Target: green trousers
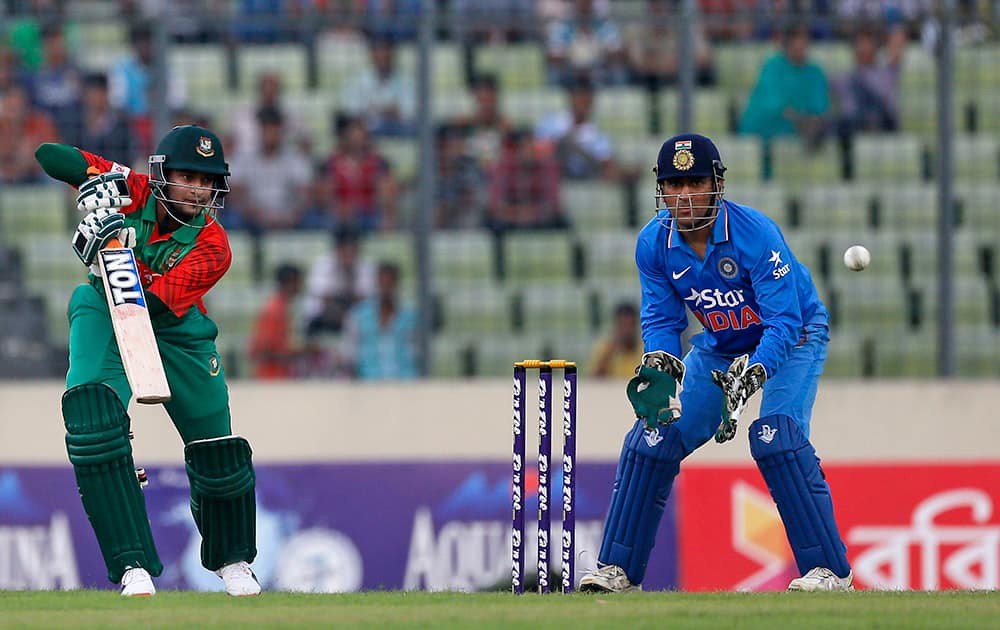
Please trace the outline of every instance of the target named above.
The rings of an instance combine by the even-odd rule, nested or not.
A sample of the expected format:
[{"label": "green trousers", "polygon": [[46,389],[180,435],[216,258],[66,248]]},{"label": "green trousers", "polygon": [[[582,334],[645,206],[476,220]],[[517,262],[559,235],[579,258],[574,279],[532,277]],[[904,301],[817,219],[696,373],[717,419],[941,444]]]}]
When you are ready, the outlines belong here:
[{"label": "green trousers", "polygon": [[[229,435],[231,431],[228,391],[222,364],[215,342],[218,331],[216,324],[193,306],[182,318],[167,312],[152,319],[153,326],[172,397],[164,406],[184,443]],[[74,290],[68,305],[69,329],[69,370],[67,376],[67,389],[78,385],[102,383],[112,386],[127,410],[132,393],[125,374],[114,333],[105,296],[91,284],[82,284]]]}]

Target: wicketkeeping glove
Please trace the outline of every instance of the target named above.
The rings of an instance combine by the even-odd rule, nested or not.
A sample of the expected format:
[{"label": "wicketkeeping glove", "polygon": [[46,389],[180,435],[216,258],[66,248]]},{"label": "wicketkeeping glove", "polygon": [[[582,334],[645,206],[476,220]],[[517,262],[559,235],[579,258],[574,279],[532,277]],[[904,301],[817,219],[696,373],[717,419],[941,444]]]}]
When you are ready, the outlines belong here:
[{"label": "wicketkeeping glove", "polygon": [[134,228],[125,228],[125,217],[120,213],[103,209],[98,209],[86,215],[77,228],[72,241],[73,249],[84,264],[90,266],[94,263],[98,251],[114,238],[118,238],[125,247],[134,247],[136,240]]},{"label": "wicketkeeping glove", "polygon": [[719,370],[712,370],[712,379],[722,390],[724,395],[720,426],[715,435],[716,442],[722,443],[731,439],[735,436],[738,419],[748,401],[763,385],[767,377],[764,367],[758,363],[748,365],[749,355],[744,354],[736,358],[724,373]]},{"label": "wicketkeeping glove", "polygon": [[636,376],[629,381],[626,389],[628,398],[638,418],[642,418],[648,428],[654,428],[660,424],[669,424],[679,419],[681,415],[680,395],[685,368],[681,360],[664,351],[655,351],[643,355],[641,364],[636,369]]},{"label": "wicketkeeping glove", "polygon": [[89,212],[100,209],[112,209],[130,206],[132,202],[126,177],[123,173],[109,172],[94,176],[83,183],[79,188],[79,193],[76,199],[78,210],[85,212]]}]

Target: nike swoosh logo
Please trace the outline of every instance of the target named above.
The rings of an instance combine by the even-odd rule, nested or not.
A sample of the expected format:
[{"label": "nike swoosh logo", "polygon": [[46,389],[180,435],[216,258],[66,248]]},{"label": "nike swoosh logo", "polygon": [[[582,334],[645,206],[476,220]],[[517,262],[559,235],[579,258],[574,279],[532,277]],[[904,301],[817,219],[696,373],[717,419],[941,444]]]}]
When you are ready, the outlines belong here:
[{"label": "nike swoosh logo", "polygon": [[672,277],[675,281],[679,279],[689,271],[691,267],[689,266],[679,272],[672,272]]}]

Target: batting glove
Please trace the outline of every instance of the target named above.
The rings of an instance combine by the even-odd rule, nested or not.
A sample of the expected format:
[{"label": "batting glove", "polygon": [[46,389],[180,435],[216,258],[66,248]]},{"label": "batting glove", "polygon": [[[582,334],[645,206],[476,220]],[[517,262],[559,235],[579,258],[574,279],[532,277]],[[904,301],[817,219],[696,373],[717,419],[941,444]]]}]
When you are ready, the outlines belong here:
[{"label": "batting glove", "polygon": [[122,173],[110,172],[94,176],[83,183],[79,188],[79,193],[76,199],[78,209],[83,212],[89,212],[100,209],[113,209],[130,206],[132,202],[126,176]]},{"label": "batting glove", "polygon": [[118,238],[125,247],[134,247],[136,241],[135,228],[125,228],[125,218],[119,213],[100,209],[87,214],[77,227],[72,240],[72,247],[82,262],[87,266],[93,265],[98,251],[104,247],[114,238]]}]

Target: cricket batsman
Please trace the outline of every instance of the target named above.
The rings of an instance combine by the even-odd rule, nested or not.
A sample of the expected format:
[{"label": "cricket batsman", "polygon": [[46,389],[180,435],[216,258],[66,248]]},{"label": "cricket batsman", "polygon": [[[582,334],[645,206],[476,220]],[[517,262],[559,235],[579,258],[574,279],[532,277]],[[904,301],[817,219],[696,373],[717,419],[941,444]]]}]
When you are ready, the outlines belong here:
[{"label": "cricket batsman", "polygon": [[132,392],[124,370],[100,275],[94,264],[99,250],[115,238],[134,251],[156,340],[172,396],[164,406],[184,444],[185,463],[190,485],[192,514],[202,538],[201,555],[203,567],[220,575],[227,593],[236,596],[259,595],[261,588],[249,565],[255,559],[255,475],[248,441],[232,433],[227,386],[221,360],[215,344],[217,326],[206,314],[202,296],[220,280],[232,262],[227,236],[216,217],[227,193],[229,171],[218,136],[201,126],[176,126],[163,137],[150,161],[147,176],[91,153],[63,144],[41,144],[35,156],[48,175],[78,188],[77,207],[86,214],[74,234],[72,247],[84,265],[91,268],[87,283],[77,286],[69,301],[69,367],[62,405],[68,455],[74,469],[79,492],[104,558],[110,581],[120,583],[122,596],[154,596],[153,578],[164,570],[155,547],[144,500],[133,463],[127,408]]},{"label": "cricket batsman", "polygon": [[[639,233],[635,256],[642,291],[641,324],[645,353],[626,391],[638,418],[626,436],[617,471],[596,570],[581,578],[581,591],[620,592],[640,588],[673,480],[683,459],[714,436],[719,444],[735,437],[738,416],[752,395],[762,390],[760,416],[748,426],[749,448],[780,514],[801,577],[791,580],[789,591],[853,591],[853,576],[835,520],[830,491],[809,436],[811,410],[826,357],[828,338],[828,312],[820,300],[808,269],[796,259],[776,223],[759,211],[724,198],[724,168],[718,149],[708,137],[685,133],[668,139],[660,148],[655,169],[657,214]],[[687,325],[685,305],[704,326],[681,361],[680,335]]]}]

